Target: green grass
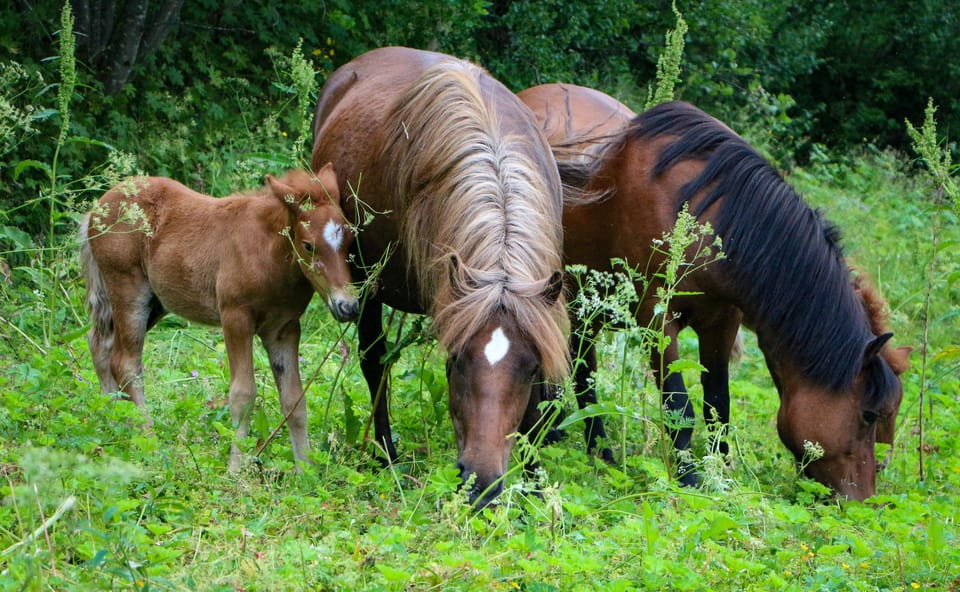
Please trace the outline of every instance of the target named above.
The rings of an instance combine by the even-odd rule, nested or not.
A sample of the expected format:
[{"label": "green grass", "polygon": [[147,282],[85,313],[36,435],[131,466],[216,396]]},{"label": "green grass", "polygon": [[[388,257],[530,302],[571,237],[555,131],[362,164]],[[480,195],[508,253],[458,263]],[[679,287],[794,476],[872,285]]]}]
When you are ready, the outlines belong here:
[{"label": "green grass", "polygon": [[[600,399],[615,409],[606,419],[618,464],[611,467],[587,455],[576,424],[563,442],[537,451],[543,470],[527,482],[515,467],[498,507],[473,513],[459,492],[452,427],[447,415],[443,355],[433,343],[406,348],[393,370],[392,420],[402,459],[384,470],[362,442],[371,403],[356,360],[355,327],[336,325],[317,301],[304,318],[301,373],[313,382],[307,393],[314,468],[296,474],[285,429],[240,475],[225,471],[233,432],[225,405],[228,375],[220,331],[168,318],[147,336],[145,386],[154,429],[142,430],[140,414],[132,405],[100,394],[84,337],[83,292],[71,234],[83,202],[138,166],[129,155],[109,149],[103,165],[67,173],[24,203],[50,205],[49,233],[41,242],[12,226],[22,204],[0,213],[1,258],[15,268],[0,281],[0,590],[555,590],[956,590],[960,585],[960,436],[958,342],[960,232],[955,216],[942,212],[936,267],[930,275],[932,195],[907,169],[905,157],[870,150],[839,164],[827,156],[791,173],[790,181],[844,230],[847,253],[875,278],[890,302],[896,345],[914,345],[893,461],[878,478],[878,496],[865,503],[832,501],[819,484],[797,478],[793,460],[776,436],[777,395],[752,334],[732,379],[732,465],[708,455],[702,418],[693,444],[705,482],[697,491],[676,488],[659,455],[659,398],[632,334],[607,332],[600,340]],[[299,160],[277,125],[279,113],[250,119],[209,144],[220,149],[192,156],[199,179],[213,195],[260,183],[263,174]],[[252,454],[282,418],[265,354],[257,348],[259,396],[250,437],[239,444]],[[189,160],[180,148],[190,127],[172,111],[169,122],[146,122],[152,159]],[[303,116],[311,107],[309,73],[304,71],[285,102]],[[929,366],[922,407],[919,365],[925,333]],[[696,337],[685,331],[680,347],[689,360],[696,350]],[[686,380],[698,409],[703,396],[692,373]],[[37,162],[20,180],[47,170]]]},{"label": "green grass", "polygon": [[[318,375],[307,395],[316,468],[296,475],[285,430],[267,446],[261,460],[238,476],[225,473],[231,432],[225,407],[227,372],[220,332],[169,318],[147,336],[147,401],[156,425],[151,433],[139,429],[139,413],[129,404],[100,395],[82,332],[81,287],[69,248],[59,253],[64,267],[62,309],[49,312],[21,274],[4,287],[0,382],[0,590],[128,589],[155,590],[601,590],[680,589],[873,590],[956,589],[960,559],[960,423],[956,359],[934,360],[925,410],[924,481],[918,480],[918,350],[907,376],[894,462],[878,477],[878,496],[866,503],[825,500],[819,484],[797,479],[792,459],[775,434],[777,397],[753,338],[748,334],[746,355],[733,372],[733,466],[704,459],[705,485],[699,490],[679,490],[668,477],[657,450],[656,398],[644,364],[623,334],[606,334],[601,347],[600,395],[624,411],[608,418],[618,465],[609,467],[586,455],[576,425],[565,441],[539,451],[544,471],[531,484],[515,473],[499,507],[473,514],[458,493],[452,430],[446,411],[442,353],[432,346],[408,347],[394,369],[392,415],[403,459],[392,469],[382,469],[357,442],[369,412],[368,395],[357,365],[353,326],[346,329],[347,359],[335,343],[342,329],[317,302],[308,310],[302,357],[303,376]],[[848,253],[876,277],[891,303],[897,344],[919,345],[925,263],[930,253],[925,193],[892,155],[863,155],[846,167],[821,166],[793,172],[791,182],[844,228]],[[934,283],[930,355],[956,344],[957,287],[940,278]],[[279,405],[263,352],[257,351],[260,395],[252,437],[241,444],[251,452],[280,420]],[[31,336],[41,326],[58,326],[60,338],[48,345]],[[956,247],[940,251],[941,270],[957,269]],[[684,332],[681,345],[688,356],[695,350],[695,336]],[[706,453],[702,421],[694,443],[698,456]],[[942,228],[944,241],[959,238],[953,221]],[[73,505],[53,518],[68,499]]]}]

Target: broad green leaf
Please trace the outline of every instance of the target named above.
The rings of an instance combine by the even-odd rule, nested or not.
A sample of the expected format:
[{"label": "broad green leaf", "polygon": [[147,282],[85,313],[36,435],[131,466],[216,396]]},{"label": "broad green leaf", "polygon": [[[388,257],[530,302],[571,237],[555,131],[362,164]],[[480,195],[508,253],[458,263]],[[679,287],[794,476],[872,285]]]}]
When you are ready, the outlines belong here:
[{"label": "broad green leaf", "polygon": [[17,180],[24,170],[32,168],[40,170],[44,172],[48,178],[52,176],[52,170],[48,164],[34,160],[22,160],[14,168],[13,179]]},{"label": "broad green leaf", "polygon": [[405,582],[410,579],[410,575],[404,571],[387,565],[377,564],[377,568],[388,582]]}]

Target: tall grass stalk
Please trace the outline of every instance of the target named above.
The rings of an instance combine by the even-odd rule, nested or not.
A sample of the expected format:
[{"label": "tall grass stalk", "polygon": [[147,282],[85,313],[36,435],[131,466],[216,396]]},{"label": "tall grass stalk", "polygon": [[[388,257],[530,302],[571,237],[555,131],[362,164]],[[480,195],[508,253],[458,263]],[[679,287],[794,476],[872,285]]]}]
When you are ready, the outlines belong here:
[{"label": "tall grass stalk", "polygon": [[[657,313],[653,321],[657,326],[654,332],[656,339],[653,344],[659,354],[660,366],[657,370],[660,378],[657,385],[664,399],[674,394],[663,392],[669,374],[678,373],[687,368],[694,368],[702,372],[704,368],[697,363],[677,360],[664,367],[664,357],[671,344],[666,327],[675,320],[670,311],[671,303],[676,298],[695,294],[680,290],[683,280],[691,274],[724,257],[720,238],[714,235],[710,224],[701,224],[689,212],[686,203],[678,215],[674,228],[663,237],[662,248],[657,250],[666,258],[661,268],[653,275],[663,283],[655,289],[658,303],[655,309]],[[672,468],[670,444],[667,439],[671,429],[683,429],[683,418],[671,418],[666,416],[665,403],[659,406],[659,419],[661,451],[665,466]],[[691,256],[691,249],[696,249]]]},{"label": "tall grass stalk", "polygon": [[677,9],[676,2],[672,2],[672,8],[677,20],[675,28],[667,33],[664,51],[658,59],[656,79],[656,88],[648,91],[645,109],[649,109],[659,104],[673,99],[675,86],[679,83],[681,65],[685,42],[684,38],[688,28],[681,12]]},{"label": "tall grass stalk", "polygon": [[296,166],[304,161],[305,148],[311,132],[311,124],[312,118],[308,116],[314,106],[317,87],[315,72],[312,66],[304,57],[302,51],[302,37],[292,52],[290,64],[290,75],[296,98],[299,126],[297,138],[291,149],[291,160]]},{"label": "tall grass stalk", "polygon": [[[925,270],[924,303],[924,312],[922,322],[921,358],[918,425],[919,438],[918,455],[919,476],[922,481],[925,477],[924,462],[924,401],[927,390],[927,375],[930,357],[929,342],[931,299],[937,272],[937,254],[940,248],[939,241],[939,230],[943,209],[949,206],[960,207],[960,191],[955,180],[951,175],[951,159],[949,150],[941,148],[937,135],[935,118],[936,108],[932,99],[929,99],[922,126],[918,131],[910,122],[906,121],[907,130],[912,140],[913,148],[925,163],[927,175],[935,191],[934,207],[930,223],[931,254]],[[929,398],[928,419],[933,420],[933,399]]]},{"label": "tall grass stalk", "polygon": [[46,249],[40,248],[38,260],[41,268],[41,276],[49,277],[49,282],[44,282],[42,299],[45,307],[42,326],[45,345],[49,346],[54,333],[55,313],[57,309],[60,296],[58,292],[56,267],[59,260],[56,227],[58,217],[57,206],[61,190],[58,181],[58,167],[61,150],[68,138],[71,123],[70,103],[74,95],[77,81],[76,61],[75,57],[76,41],[73,30],[74,20],[69,2],[65,2],[61,12],[59,39],[59,66],[60,82],[57,92],[57,105],[60,118],[60,126],[49,171],[50,183],[48,200],[48,232]]}]

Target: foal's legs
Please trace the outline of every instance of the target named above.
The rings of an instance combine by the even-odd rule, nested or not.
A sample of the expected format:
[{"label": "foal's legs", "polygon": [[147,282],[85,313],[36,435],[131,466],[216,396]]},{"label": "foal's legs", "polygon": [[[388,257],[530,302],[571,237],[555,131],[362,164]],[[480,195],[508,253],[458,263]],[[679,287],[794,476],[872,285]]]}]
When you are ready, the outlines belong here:
[{"label": "foal's legs", "polygon": [[250,416],[256,393],[256,387],[253,369],[252,341],[255,330],[254,321],[249,312],[241,309],[222,309],[221,319],[230,373],[229,402],[231,421],[236,431],[234,443],[232,441],[228,469],[232,472],[240,471],[242,454],[235,440],[245,438],[249,433]]},{"label": "foal's legs", "polygon": [[[129,400],[135,403],[146,415],[146,425],[151,426],[152,422],[146,410],[143,383],[143,363],[142,358],[145,336],[150,318],[150,305],[152,294],[148,283],[141,273],[113,274],[105,277],[108,293],[113,309],[113,336],[112,350],[109,355],[109,370],[113,377],[114,385],[124,392]],[[93,354],[95,361],[102,360],[103,352]]]},{"label": "foal's legs", "polygon": [[297,470],[301,470],[300,464],[308,463],[309,445],[306,426],[307,422],[307,411],[299,369],[299,357],[298,352],[301,329],[299,320],[295,319],[284,324],[278,328],[261,331],[260,336],[269,358],[271,368],[279,393],[281,406],[290,435],[294,459],[297,463]]},{"label": "foal's legs", "polygon": [[388,402],[389,384],[385,377],[385,370],[382,359],[386,352],[385,338],[382,322],[382,303],[369,297],[361,308],[358,320],[358,345],[361,369],[371,394],[375,438],[377,442],[386,452],[389,462],[395,462],[398,457],[392,438],[389,415]]}]

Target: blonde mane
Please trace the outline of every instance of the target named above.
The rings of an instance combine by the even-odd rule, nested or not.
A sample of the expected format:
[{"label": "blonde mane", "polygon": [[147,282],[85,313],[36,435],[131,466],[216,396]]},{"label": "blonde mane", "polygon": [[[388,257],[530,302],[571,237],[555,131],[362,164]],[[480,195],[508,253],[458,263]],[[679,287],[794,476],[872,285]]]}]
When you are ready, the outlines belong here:
[{"label": "blonde mane", "polygon": [[467,62],[449,60],[432,65],[397,100],[387,119],[387,138],[379,162],[387,164],[388,186],[396,191],[396,211],[405,212],[401,233],[408,264],[426,307],[433,316],[438,339],[449,352],[456,352],[496,313],[508,315],[539,350],[545,377],[559,381],[570,372],[565,332],[567,322],[563,298],[551,304],[542,297],[554,272],[562,271],[562,204],[545,176],[543,164],[535,164],[536,148],[525,134],[503,134],[495,107],[486,100],[479,81],[486,73]]}]

